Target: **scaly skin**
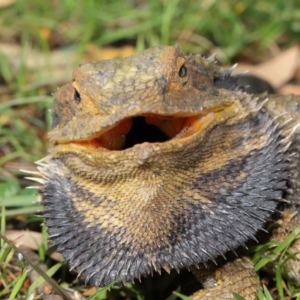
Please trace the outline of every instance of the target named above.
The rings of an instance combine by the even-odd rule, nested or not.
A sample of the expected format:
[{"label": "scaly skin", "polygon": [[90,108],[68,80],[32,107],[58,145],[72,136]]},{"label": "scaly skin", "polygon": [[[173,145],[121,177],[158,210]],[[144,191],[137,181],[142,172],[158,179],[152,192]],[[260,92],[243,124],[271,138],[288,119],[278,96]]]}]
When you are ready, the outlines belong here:
[{"label": "scaly skin", "polygon": [[[298,97],[272,99],[268,102],[237,90],[235,80],[228,71],[222,72],[216,64],[198,55],[184,55],[177,47],[155,47],[128,58],[120,60],[99,61],[83,65],[74,71],[72,83],[65,85],[56,93],[53,108],[53,126],[49,134],[49,155],[41,164],[40,169],[44,184],[42,190],[45,216],[51,239],[69,263],[88,283],[99,286],[106,285],[119,278],[126,282],[156,271],[182,268],[217,260],[243,245],[257,233],[280,205],[282,197],[292,201],[293,210],[298,205],[299,177],[299,161],[294,153],[299,143],[299,131],[295,126],[300,117]],[[255,298],[256,288],[253,267],[247,257],[233,259],[216,270],[216,285],[207,287],[205,299],[217,299],[220,293],[232,298],[231,291],[235,291],[250,299]],[[163,134],[148,128],[147,124],[158,127]],[[194,299],[202,299],[199,293]],[[291,116],[295,120],[286,122]]]},{"label": "scaly skin", "polygon": [[[190,296],[195,300],[222,299],[234,299],[232,294],[233,290],[237,294],[242,295],[246,299],[256,299],[257,289],[257,276],[253,268],[250,258],[246,256],[242,256],[242,257],[234,259],[219,265],[210,264],[209,268],[202,266],[193,272],[197,279],[204,284],[204,288]],[[210,282],[206,281],[209,277]]]}]

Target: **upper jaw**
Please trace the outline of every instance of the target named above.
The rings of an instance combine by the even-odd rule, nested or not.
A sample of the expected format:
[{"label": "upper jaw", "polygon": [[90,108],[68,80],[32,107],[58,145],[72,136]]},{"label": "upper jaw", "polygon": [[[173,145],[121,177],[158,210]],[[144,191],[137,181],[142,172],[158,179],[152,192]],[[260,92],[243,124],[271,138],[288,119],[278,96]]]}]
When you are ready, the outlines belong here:
[{"label": "upper jaw", "polygon": [[[144,124],[155,126],[166,136],[162,141],[167,141],[182,137],[186,137],[195,133],[197,127],[201,131],[202,123],[198,121],[210,112],[218,113],[218,117],[216,123],[221,119],[227,118],[227,114],[235,114],[238,107],[232,97],[229,97],[227,91],[222,91],[218,96],[212,97],[208,95],[198,93],[196,97],[187,98],[180,94],[172,93],[160,101],[151,101],[134,106],[129,105],[124,102],[118,107],[111,107],[107,113],[97,113],[96,107],[93,114],[83,109],[76,112],[72,117],[67,120],[60,118],[60,123],[50,131],[48,135],[51,145],[55,146],[65,144],[75,143],[87,146],[91,149],[101,148],[112,150],[122,150],[131,146],[126,145],[126,139],[135,127],[135,120],[139,118],[144,120]],[[160,142],[160,139],[149,140],[147,136],[141,140],[153,142]],[[185,127],[186,134],[182,134]],[[225,116],[219,118],[220,114]]]}]

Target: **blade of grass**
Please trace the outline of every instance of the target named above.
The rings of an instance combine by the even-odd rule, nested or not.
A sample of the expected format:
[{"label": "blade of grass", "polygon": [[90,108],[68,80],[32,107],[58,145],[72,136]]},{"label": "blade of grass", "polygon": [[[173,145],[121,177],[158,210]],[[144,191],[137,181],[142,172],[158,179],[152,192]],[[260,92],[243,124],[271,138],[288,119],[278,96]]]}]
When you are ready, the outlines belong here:
[{"label": "blade of grass", "polygon": [[2,264],[6,259],[6,258],[13,248],[12,247],[12,246],[6,243],[3,243],[5,244],[1,247],[0,254],[0,264]]},{"label": "blade of grass", "polygon": [[20,277],[18,277],[18,279],[15,284],[10,295],[9,300],[13,300],[17,298],[16,297],[20,290],[27,276],[27,273],[25,269],[24,268]]},{"label": "blade of grass", "polygon": [[264,284],[263,289],[265,297],[266,300],[273,300],[273,298],[270,293],[268,289],[267,289],[265,285]]},{"label": "blade of grass", "polygon": [[246,299],[238,294],[237,294],[233,292],[232,293],[235,300],[246,300]]},{"label": "blade of grass", "polygon": [[281,275],[282,270],[280,266],[281,265],[277,266],[276,271],[275,277],[276,279],[276,286],[279,294],[279,298],[282,299],[284,299],[284,291],[282,283],[282,273]]},{"label": "blade of grass", "polygon": [[3,205],[6,207],[24,207],[36,205],[37,196],[35,195],[14,195],[16,196],[12,196],[9,198],[6,197],[3,202]]},{"label": "blade of grass", "polygon": [[103,288],[100,288],[96,293],[86,299],[88,300],[92,300],[96,299],[97,296],[99,300],[106,299],[106,292],[111,288],[117,283],[120,282],[120,279],[118,279],[114,281],[110,284]]},{"label": "blade of grass", "polygon": [[4,235],[0,233],[0,238],[4,240],[6,243],[10,244],[17,253],[22,255],[25,261],[42,277],[53,287],[53,289],[65,299],[70,300],[72,300],[69,295],[65,293],[63,289],[57,284],[57,282],[50,277],[38,267],[37,267],[34,262],[33,264],[24,252],[14,245],[14,243],[8,240]]},{"label": "blade of grass", "polygon": [[178,10],[177,11],[178,3],[181,1],[179,0],[172,0],[164,2],[164,12],[162,17],[161,32],[161,43],[164,45],[168,45],[170,42],[170,33],[172,26],[171,27],[172,20],[175,14]]},{"label": "blade of grass", "polygon": [[48,96],[34,96],[30,97],[20,98],[10,100],[6,102],[0,103],[0,111],[9,108],[13,106],[22,105],[33,103],[36,103],[44,101],[50,102],[54,99],[52,97]]},{"label": "blade of grass", "polygon": [[174,291],[173,294],[179,297],[180,299],[185,300],[191,300],[193,299],[189,297],[181,294],[177,292]]},{"label": "blade of grass", "polygon": [[19,215],[34,214],[38,211],[42,209],[42,206],[40,205],[33,205],[35,206],[26,207],[18,209],[6,210],[6,217],[13,217]]},{"label": "blade of grass", "polygon": [[273,259],[274,259],[274,257],[278,255],[287,248],[298,235],[299,235],[300,231],[300,227],[297,227],[289,236],[274,249],[270,251],[270,253],[265,256],[259,261],[254,266],[256,271],[260,270],[260,269]]},{"label": "blade of grass", "polygon": [[176,300],[177,298],[177,297],[174,292],[176,292],[179,293],[181,289],[180,285],[175,291],[172,292],[174,293],[170,295],[166,300]]},{"label": "blade of grass", "polygon": [[[29,294],[33,293],[35,289],[36,289],[47,280],[43,279],[45,278],[40,278],[34,282],[29,286],[28,290],[28,294]],[[48,276],[52,276],[60,269],[63,264],[61,263],[57,263],[49,269],[46,273]]]}]

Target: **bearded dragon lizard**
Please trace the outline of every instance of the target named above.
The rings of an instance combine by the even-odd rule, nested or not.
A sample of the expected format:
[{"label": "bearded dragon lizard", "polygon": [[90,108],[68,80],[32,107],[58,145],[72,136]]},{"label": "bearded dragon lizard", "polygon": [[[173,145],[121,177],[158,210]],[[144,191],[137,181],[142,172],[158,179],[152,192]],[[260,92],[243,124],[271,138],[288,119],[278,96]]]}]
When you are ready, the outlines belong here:
[{"label": "bearded dragon lizard", "polygon": [[[233,299],[232,292],[236,292],[248,299],[255,299],[257,288],[256,276],[250,260],[238,251],[279,211],[281,226],[274,230],[273,238],[290,233],[300,222],[297,214],[300,186],[299,139],[300,98],[295,96],[272,96],[257,97],[239,90],[231,69],[223,71],[211,58],[207,59],[199,55],[185,55],[176,47],[159,45],[127,58],[92,62],[75,68],[72,81],[59,89],[54,98],[52,128],[49,134],[49,155],[38,164],[43,183],[42,192],[43,212],[51,239],[73,269],[91,285],[104,286],[118,279],[128,282],[157,271],[199,266],[197,274],[206,288],[193,295],[194,299]],[[234,252],[233,259],[219,263],[220,259],[227,258]]]}]

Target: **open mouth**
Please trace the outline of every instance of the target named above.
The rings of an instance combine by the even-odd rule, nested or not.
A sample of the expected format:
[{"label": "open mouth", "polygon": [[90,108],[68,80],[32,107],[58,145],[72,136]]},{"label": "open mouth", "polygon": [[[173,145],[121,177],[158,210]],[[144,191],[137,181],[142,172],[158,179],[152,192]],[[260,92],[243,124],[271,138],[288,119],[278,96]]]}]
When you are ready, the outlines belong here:
[{"label": "open mouth", "polygon": [[85,140],[75,141],[71,142],[91,149],[124,150],[145,142],[152,143],[161,143],[178,138],[186,138],[206,128],[208,124],[210,124],[214,118],[214,113],[210,110],[194,116],[182,117],[158,116],[160,115],[149,114],[127,118],[119,122],[112,128],[104,133],[100,132]]}]

